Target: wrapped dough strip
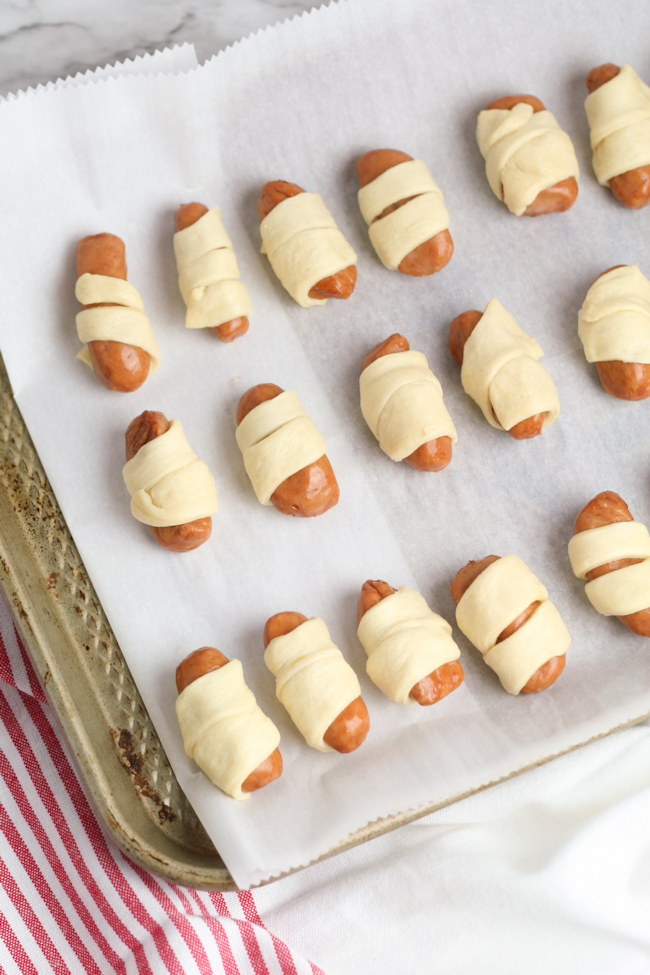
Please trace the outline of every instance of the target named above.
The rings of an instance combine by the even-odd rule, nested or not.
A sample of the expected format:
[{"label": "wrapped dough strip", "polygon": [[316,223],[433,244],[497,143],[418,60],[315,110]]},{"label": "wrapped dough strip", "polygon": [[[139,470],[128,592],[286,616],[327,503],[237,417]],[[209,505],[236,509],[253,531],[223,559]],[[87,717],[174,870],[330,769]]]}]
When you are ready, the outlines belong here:
[{"label": "wrapped dough strip", "polygon": [[[455,318],[450,324],[448,342],[451,353],[458,365],[462,366],[464,357],[463,350],[467,340],[482,317],[483,312],[476,310],[468,310]],[[542,412],[527,418],[514,425],[506,432],[513,438],[519,440],[533,438],[542,432],[546,413]],[[493,411],[496,420],[500,423],[499,419]]]},{"label": "wrapped dough strip", "polygon": [[[339,486],[327,455],[322,457],[286,478],[276,489],[271,496],[271,502],[276,509],[282,513],[300,517],[312,517],[322,514],[337,504],[339,497]],[[236,414],[237,426],[260,403],[274,398],[284,391],[276,384],[264,383],[252,387],[243,394],[239,401]]]},{"label": "wrapped dough strip", "polygon": [[[423,276],[437,272],[447,265],[453,254],[454,244],[448,229],[444,229],[410,251],[398,265],[398,271],[411,276]],[[356,163],[358,180],[360,188],[366,186],[387,170],[403,162],[411,161],[413,157],[399,150],[387,149],[379,149],[366,152]],[[380,220],[406,203],[414,197],[407,197],[387,206],[372,222]]]},{"label": "wrapped dough strip", "polygon": [[[606,392],[617,398],[632,401],[636,401],[647,398],[650,394],[650,363],[628,362],[617,360],[604,360],[593,364],[595,364],[601,383]],[[596,280],[611,271],[625,265],[615,265],[598,275]]]},{"label": "wrapped dough strip", "polygon": [[[189,654],[178,666],[176,670],[176,686],[179,694],[188,686],[203,675],[218,669],[227,664],[230,659],[215,647],[202,647]],[[278,778],[283,772],[283,763],[280,751],[276,749],[248,775],[241,786],[241,790],[246,793],[256,791]]]},{"label": "wrapped dough strip", "polygon": [[[155,539],[162,547],[174,552],[186,552],[197,548],[210,538],[212,527],[212,517],[205,517],[181,525],[161,527],[149,526]],[[164,414],[158,411],[145,411],[133,420],[125,432],[125,445],[126,461],[132,460],[142,446],[168,431],[170,424]]]},{"label": "wrapped dough strip", "polygon": [[[452,439],[446,435],[436,438],[421,445],[408,456],[404,458],[404,462],[413,468],[418,470],[432,472],[441,470],[449,464],[452,458]],[[409,350],[410,346],[408,340],[397,332],[377,345],[367,354],[362,363],[362,371],[373,362],[382,356]]]},{"label": "wrapped dough strip", "polygon": [[[650,164],[641,166],[615,176],[609,180],[609,185],[613,195],[620,203],[628,208],[637,209],[650,203]],[[586,86],[589,93],[595,91],[616,76],[620,71],[619,66],[613,63],[606,63],[592,69],[586,77]]]},{"label": "wrapped dough strip", "polygon": [[[357,749],[366,738],[370,724],[367,708],[363,698],[359,696],[350,702],[328,727],[323,737],[326,744],[331,748],[341,753],[348,753]],[[300,613],[289,611],[275,614],[267,620],[264,630],[264,643],[266,648],[274,638],[290,633],[303,623],[307,622],[307,617]]]},{"label": "wrapped dough strip", "polygon": [[[574,523],[574,535],[587,530],[619,522],[634,521],[626,503],[616,492],[606,491],[595,496],[581,509]],[[622,623],[635,633],[642,636],[650,636],[650,607],[631,614],[618,617]],[[586,573],[586,577],[589,581],[609,573],[644,561],[638,557],[612,561],[597,567]]]},{"label": "wrapped dough strip", "polygon": [[[450,585],[450,593],[456,604],[460,602],[462,596],[483,570],[501,557],[494,555],[490,555],[478,560],[469,562],[456,573]],[[554,683],[562,672],[565,666],[565,655],[560,655],[551,658],[539,667],[522,688],[520,693],[535,693],[548,687]],[[496,644],[500,643],[510,636],[530,618],[541,603],[536,601],[530,605],[497,636]]]},{"label": "wrapped dough strip", "polygon": [[[116,341],[95,340],[88,343],[88,351],[92,368],[98,380],[108,389],[120,392],[131,392],[139,388],[148,377],[151,365],[151,357],[145,350],[137,346]],[[127,281],[127,271],[124,241],[120,238],[108,232],[82,238],[76,247],[76,270],[78,278],[85,274],[103,275]],[[97,305],[83,305],[85,309]]]},{"label": "wrapped dough strip", "polygon": [[[317,282],[309,290],[309,299],[325,299],[330,298],[347,299],[351,294],[356,283],[357,269],[355,265],[351,265],[346,268]],[[274,180],[266,183],[260,191],[258,203],[258,215],[260,222],[282,201],[291,197],[296,196],[304,191],[299,185],[282,180]]]},{"label": "wrapped dough strip", "polygon": [[[420,705],[425,706],[432,705],[446,696],[460,686],[464,679],[464,672],[461,664],[457,661],[451,661],[442,665],[416,683],[411,689],[409,696]],[[357,605],[357,621],[359,622],[365,613],[380,601],[396,592],[392,586],[383,580],[367,580],[362,586]]]},{"label": "wrapped dough strip", "polygon": [[[211,329],[217,338],[224,342],[230,342],[245,333],[249,327],[249,319],[245,316],[240,316],[212,327]],[[194,224],[208,211],[208,207],[201,203],[193,202],[180,205],[176,213],[175,222],[175,228],[177,232],[182,230]]]},{"label": "wrapped dough strip", "polygon": [[[575,201],[578,193],[578,186],[575,177],[571,176],[560,181],[542,190],[528,207],[524,211],[523,215],[532,217],[555,212],[563,212],[569,209]],[[533,95],[513,95],[504,96],[493,101],[487,106],[487,110],[498,109],[510,111],[516,104],[524,103],[531,106],[534,113],[544,111],[545,107],[542,101]]]}]

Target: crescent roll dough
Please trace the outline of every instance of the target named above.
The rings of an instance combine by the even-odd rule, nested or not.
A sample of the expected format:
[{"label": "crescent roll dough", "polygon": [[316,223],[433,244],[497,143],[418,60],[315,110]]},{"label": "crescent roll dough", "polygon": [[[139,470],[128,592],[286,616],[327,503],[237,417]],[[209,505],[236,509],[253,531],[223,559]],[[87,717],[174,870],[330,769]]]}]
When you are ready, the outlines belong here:
[{"label": "crescent roll dough", "polygon": [[650,164],[650,87],[643,82],[632,67],[623,64],[618,74],[588,95],[585,101],[585,108],[589,125],[593,167],[598,182],[605,186],[611,178],[636,168]]},{"label": "crescent roll dough", "polygon": [[105,275],[84,273],[77,280],[74,293],[81,304],[98,306],[81,309],[76,316],[76,326],[79,339],[84,345],[76,357],[88,365],[92,365],[87,344],[93,341],[115,341],[141,348],[151,357],[151,372],[158,368],[160,357],[160,350],[150,321],[144,310],[143,302],[139,291],[128,281]]},{"label": "crescent roll dough", "polygon": [[[358,201],[363,216],[369,227],[369,237],[378,256],[387,269],[396,270],[403,258],[415,248],[449,226],[449,219],[442,192],[431,176],[425,162],[421,160],[410,160],[398,164],[388,169],[358,191]],[[410,197],[408,202],[380,219],[376,219],[387,207]]]},{"label": "crescent roll dough", "polygon": [[308,297],[310,289],[320,281],[356,263],[356,255],[337,226],[333,217],[318,193],[302,192],[283,200],[273,208],[261,222],[260,229],[262,240],[261,252],[266,254],[276,275],[289,294],[303,307],[322,304],[327,300]]},{"label": "crescent roll dough", "polygon": [[480,320],[465,343],[461,371],[461,382],[466,392],[479,406],[488,422],[495,428],[509,430],[523,419],[545,412],[544,427],[549,426],[559,415],[559,401],[555,386],[547,371],[538,360],[542,357],[543,351],[536,341],[522,330],[512,316],[496,298],[488,302]]},{"label": "crescent roll dough", "polygon": [[[572,640],[555,605],[549,600],[546,588],[518,556],[509,554],[488,565],[466,590],[456,607],[456,617],[459,628],[475,647],[482,653],[485,663],[494,670],[505,690],[514,695],[518,694],[537,670],[550,659],[565,654]],[[498,636],[507,627],[532,603],[537,601],[541,603],[529,618],[511,635],[497,643]]]},{"label": "crescent roll dough", "polygon": [[236,431],[236,439],[243,456],[244,465],[258,500],[265,505],[271,505],[271,496],[283,481],[304,467],[320,459],[326,452],[326,442],[305,411],[297,394],[292,391],[284,391],[277,396],[260,403],[243,418]]},{"label": "crescent roll dough", "polygon": [[449,436],[453,442],[457,441],[456,429],[444,404],[442,388],[437,378],[430,369],[425,354],[415,350],[407,350],[381,356],[365,368],[360,374],[360,397],[362,414],[383,451],[393,460],[401,461],[423,444],[442,436]]},{"label": "crescent roll dough", "polygon": [[573,571],[578,578],[586,579],[588,572],[609,562],[635,558],[643,561],[614,570],[587,582],[585,592],[590,602],[598,612],[604,615],[625,616],[650,607],[650,536],[645,525],[635,521],[613,523],[579,532],[571,538],[568,548],[569,557]]},{"label": "crescent roll dough", "polygon": [[451,626],[445,619],[432,611],[421,594],[409,587],[402,587],[381,600],[364,613],[358,625],[358,637],[368,657],[366,668],[369,677],[386,696],[398,703],[408,703],[411,689],[422,679],[444,664],[459,659],[460,651],[451,635]]},{"label": "crescent roll dough", "polygon": [[240,800],[248,799],[251,794],[242,791],[241,786],[251,772],[275,750],[280,740],[280,733],[273,723],[260,709],[253,694],[244,681],[242,665],[239,660],[232,659],[217,670],[206,673],[185,687],[176,700],[176,710],[185,750],[214,784],[231,797]]},{"label": "crescent roll dough", "polygon": [[199,459],[187,440],[181,422],[173,419],[169,428],[165,433],[143,445],[133,457],[123,466],[123,477],[131,498],[131,512],[138,521],[153,527],[163,527],[180,525],[215,514],[218,507],[216,487],[214,479],[206,464]]},{"label": "crescent roll dough", "polygon": [[578,331],[588,363],[614,360],[633,363],[650,363],[650,282],[636,265],[626,265],[611,269],[595,280],[588,290],[578,316]]},{"label": "crescent roll dough", "polygon": [[291,632],[274,638],[269,642],[264,655],[265,664],[276,678],[276,695],[309,745],[320,751],[333,751],[324,741],[324,734],[334,720],[361,692],[359,681],[355,673],[331,639],[325,622],[321,618],[314,617],[303,622]]},{"label": "crescent roll dough", "polygon": [[547,110],[535,112],[531,105],[522,102],[509,109],[487,109],[480,112],[477,120],[476,137],[481,153],[485,160],[488,183],[496,196],[503,201],[513,214],[521,215],[543,190],[568,177],[578,178],[578,164],[570,138],[559,126],[553,114]]},{"label": "crescent roll dough", "polygon": [[220,209],[214,206],[195,222],[174,234],[173,243],[179,278],[179,287],[186,306],[186,328],[214,327],[236,318],[250,315],[250,303],[247,290],[239,278],[239,272],[233,245],[222,221]]}]

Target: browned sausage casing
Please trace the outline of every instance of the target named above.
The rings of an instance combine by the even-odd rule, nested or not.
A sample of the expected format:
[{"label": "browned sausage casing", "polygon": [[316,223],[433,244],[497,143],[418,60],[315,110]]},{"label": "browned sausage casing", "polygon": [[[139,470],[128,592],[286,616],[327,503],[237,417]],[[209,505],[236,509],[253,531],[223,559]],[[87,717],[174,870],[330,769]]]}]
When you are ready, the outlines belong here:
[{"label": "browned sausage casing", "polygon": [[[348,299],[356,285],[357,270],[355,265],[351,265],[346,268],[317,282],[310,290],[308,294],[311,299],[325,299],[329,298]],[[281,201],[305,192],[299,185],[282,180],[275,180],[266,183],[260,191],[258,203],[258,217],[261,222]]]},{"label": "browned sausage casing", "polygon": [[[625,501],[616,492],[604,491],[595,496],[581,509],[574,523],[574,534],[613,523],[634,520]],[[637,635],[650,636],[650,607],[628,615],[617,617]],[[596,568],[587,573],[587,579],[591,580],[608,573],[642,561],[642,559],[633,558],[613,561]]]},{"label": "browned sausage casing", "polygon": [[[594,363],[596,367],[601,383],[606,392],[617,398],[632,401],[642,400],[650,396],[650,364],[644,363],[626,362],[619,360],[609,360]],[[616,265],[602,272],[596,279],[616,268],[623,265]]]},{"label": "browned sausage casing", "polygon": [[[341,753],[349,753],[359,747],[366,738],[370,725],[369,715],[363,698],[359,696],[350,703],[332,722],[325,733],[324,740],[329,747]],[[265,649],[274,638],[291,632],[302,623],[307,622],[307,617],[300,613],[289,611],[273,614],[267,621],[264,630],[264,643]]]},{"label": "browned sausage casing", "polygon": [[[451,354],[460,367],[463,363],[465,343],[482,317],[483,313],[477,310],[467,310],[452,320],[449,327],[448,343]],[[518,440],[533,438],[542,432],[546,412],[542,412],[521,421],[507,431],[510,436]],[[500,423],[499,419],[493,411],[496,420]]]},{"label": "browned sausage casing", "polygon": [[[179,694],[194,681],[200,677],[225,665],[229,659],[219,650],[213,647],[206,646],[198,649],[189,654],[178,666],[176,670],[176,686]],[[242,791],[247,793],[256,791],[279,777],[283,770],[283,763],[280,751],[277,747],[263,762],[254,769],[244,781],[241,787]]]},{"label": "browned sausage casing", "polygon": [[[208,207],[201,203],[192,202],[180,205],[175,215],[175,228],[177,232],[196,223],[201,216],[208,212]],[[241,316],[212,327],[211,331],[223,342],[230,342],[245,333],[249,327],[249,319],[245,316]]]},{"label": "browned sausage casing", "polygon": [[[419,704],[425,706],[432,705],[446,696],[460,686],[464,679],[464,672],[461,664],[457,661],[452,661],[442,665],[416,683],[408,695]],[[373,606],[396,591],[393,587],[383,580],[368,580],[363,583],[357,605],[357,622]]]},{"label": "browned sausage casing", "polygon": [[[501,556],[490,555],[478,560],[469,562],[456,573],[450,585],[450,593],[456,604],[460,601],[461,597],[471,584],[489,565],[498,560]],[[521,693],[534,693],[542,690],[553,684],[563,671],[565,664],[565,655],[558,655],[545,662],[531,677],[522,689]],[[502,642],[519,628],[534,612],[539,605],[539,600],[531,604],[499,634],[496,643]]]},{"label": "browned sausage casing", "polygon": [[[452,439],[447,436],[442,436],[421,445],[408,456],[404,458],[404,462],[415,469],[430,472],[441,470],[449,464],[452,458]],[[409,350],[410,346],[408,340],[398,333],[394,333],[376,346],[367,354],[362,363],[362,371],[373,362],[382,356]]]},{"label": "browned sausage casing", "polygon": [[[627,208],[638,209],[650,203],[650,165],[644,165],[615,176],[609,180],[609,186],[615,198]],[[589,93],[594,91],[609,81],[619,73],[620,69],[618,65],[611,63],[606,63],[591,69],[586,78],[586,86]]]},{"label": "browned sausage casing", "polygon": [[[578,195],[578,186],[575,177],[568,177],[542,190],[535,199],[526,209],[522,215],[532,217],[549,213],[566,211],[571,207]],[[487,110],[494,109],[511,110],[516,104],[523,103],[531,105],[535,113],[545,110],[545,106],[536,96],[528,95],[512,95],[499,98],[493,101],[487,106]]]},{"label": "browned sausage casing", "polygon": [[[271,497],[272,504],[279,512],[299,517],[312,517],[320,515],[336,505],[339,499],[339,486],[328,458],[324,455],[316,461],[308,465],[287,478],[278,486]],[[276,384],[264,383],[252,387],[243,394],[239,401],[236,414],[236,424],[240,424],[244,418],[254,407],[267,400],[272,399],[284,391]]]},{"label": "browned sausage casing", "polygon": [[[151,363],[150,355],[140,347],[115,341],[106,341],[96,340],[87,344],[92,367],[97,379],[108,389],[121,392],[129,392],[138,389],[148,377]],[[127,272],[124,241],[111,233],[101,233],[96,235],[83,237],[79,242],[76,251],[76,270],[78,278],[85,273],[102,275],[126,280]]]},{"label": "browned sausage casing", "polygon": [[[207,517],[177,526],[160,527],[149,526],[154,538],[162,547],[174,552],[185,552],[193,550],[203,544],[211,536],[212,522],[211,517]],[[141,447],[167,431],[170,425],[164,414],[158,411],[145,411],[130,423],[125,433],[125,452],[127,461],[133,458]]]},{"label": "browned sausage casing", "polygon": [[[430,275],[442,269],[452,258],[454,247],[453,240],[448,230],[444,229],[419,245],[403,258],[397,269],[406,275],[417,276]],[[356,164],[359,187],[363,188],[387,170],[403,162],[411,161],[413,157],[401,151],[392,149],[378,149],[369,151],[359,158]],[[374,222],[386,216],[414,197],[408,197],[388,206],[376,217]]]}]

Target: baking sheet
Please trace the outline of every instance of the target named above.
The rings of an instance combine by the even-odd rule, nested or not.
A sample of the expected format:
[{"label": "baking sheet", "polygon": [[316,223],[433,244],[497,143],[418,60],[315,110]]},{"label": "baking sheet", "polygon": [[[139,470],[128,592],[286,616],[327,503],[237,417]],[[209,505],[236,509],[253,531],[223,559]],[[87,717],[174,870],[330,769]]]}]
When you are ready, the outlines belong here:
[{"label": "baking sheet", "polygon": [[[620,403],[606,396],[583,358],[576,331],[576,313],[591,278],[614,263],[637,263],[649,273],[648,212],[626,212],[596,184],[590,169],[583,80],[590,67],[607,60],[632,63],[647,78],[650,68],[642,40],[650,18],[624,3],[614,25],[608,4],[545,4],[533,11],[511,2],[484,5],[356,0],[322,9],[246,40],[195,71],[171,78],[124,78],[70,91],[52,91],[0,105],[4,184],[12,186],[0,245],[6,280],[1,342],[13,390],[81,554],[176,774],[238,885],[247,886],[310,862],[371,821],[463,794],[649,713],[648,656],[644,641],[592,612],[567,562],[566,547],[576,510],[600,489],[618,490],[640,520],[649,521],[647,404]],[[567,668],[557,685],[537,697],[509,698],[458,632],[466,684],[434,708],[397,708],[369,684],[354,629],[358,587],[369,576],[419,588],[437,611],[454,620],[448,581],[467,559],[516,551],[546,583],[574,638]],[[174,668],[188,650],[210,643],[243,660],[248,682],[282,732],[283,779],[242,805],[219,794],[183,755],[174,713]],[[363,747],[349,756],[315,754],[300,740],[274,697],[272,679],[262,666],[262,629],[267,616],[284,608],[320,616],[360,676],[373,727]],[[562,416],[541,438],[518,444],[489,426],[463,392],[446,344],[447,323],[459,312],[497,296],[539,342],[560,394]],[[234,411],[241,392],[261,380],[297,390],[325,437],[342,492],[338,507],[320,518],[300,522],[256,504],[234,440]],[[130,278],[142,292],[164,353],[161,368],[138,392],[125,396],[107,392],[75,358],[74,246],[81,236],[104,229],[125,238]],[[570,212],[530,221],[512,217],[491,197],[473,135],[476,112],[495,96],[524,90],[540,95],[573,139],[583,171],[579,199]],[[131,517],[121,477],[123,430],[145,408],[180,417],[195,448],[216,474],[221,504],[210,543],[182,557],[165,553]],[[446,195],[456,252],[450,265],[432,279],[406,279],[383,269],[372,252],[356,204],[353,160],[364,150],[387,145],[426,159]],[[452,466],[438,474],[422,474],[391,462],[379,450],[358,412],[358,367],[367,350],[395,330],[428,355],[460,434]],[[359,255],[359,281],[351,300],[306,310],[292,304],[260,255],[255,202],[260,184],[281,177],[322,193]],[[185,331],[171,245],[174,210],[190,198],[221,206],[253,304],[250,332],[229,347],[207,334]]]}]

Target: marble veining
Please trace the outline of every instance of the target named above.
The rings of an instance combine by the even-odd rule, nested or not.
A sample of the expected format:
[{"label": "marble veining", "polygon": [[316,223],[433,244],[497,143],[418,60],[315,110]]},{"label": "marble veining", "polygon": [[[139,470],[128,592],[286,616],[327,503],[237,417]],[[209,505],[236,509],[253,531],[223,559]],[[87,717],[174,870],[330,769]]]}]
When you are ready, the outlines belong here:
[{"label": "marble veining", "polygon": [[9,93],[170,46],[186,42],[194,45],[199,61],[204,61],[228,45],[257,30],[319,5],[317,0],[134,0],[22,0],[0,0],[0,96]]}]

